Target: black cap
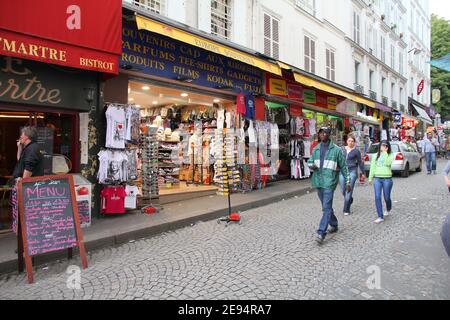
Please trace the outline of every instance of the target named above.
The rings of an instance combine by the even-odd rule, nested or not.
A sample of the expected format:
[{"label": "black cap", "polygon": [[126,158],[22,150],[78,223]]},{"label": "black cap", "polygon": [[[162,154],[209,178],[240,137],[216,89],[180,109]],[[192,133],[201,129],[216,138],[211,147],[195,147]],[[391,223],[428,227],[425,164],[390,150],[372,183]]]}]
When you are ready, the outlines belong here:
[{"label": "black cap", "polygon": [[324,126],[319,129],[319,133],[323,131],[328,134],[331,134],[331,128]]}]

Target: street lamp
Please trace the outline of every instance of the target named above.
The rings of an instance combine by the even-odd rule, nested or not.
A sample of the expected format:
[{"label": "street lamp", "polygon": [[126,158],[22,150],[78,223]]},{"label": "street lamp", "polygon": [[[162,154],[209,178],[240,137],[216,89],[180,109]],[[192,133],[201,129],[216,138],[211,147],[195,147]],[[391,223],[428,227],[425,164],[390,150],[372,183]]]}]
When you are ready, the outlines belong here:
[{"label": "street lamp", "polygon": [[95,88],[91,87],[86,87],[85,89],[84,87],[85,97],[86,103],[87,101],[92,111],[95,107],[91,106],[91,105],[94,100],[95,92]]},{"label": "street lamp", "polygon": [[413,51],[414,51],[414,55],[417,55],[421,53],[422,51],[423,50],[418,48],[414,48],[410,50],[409,49],[408,54]]}]

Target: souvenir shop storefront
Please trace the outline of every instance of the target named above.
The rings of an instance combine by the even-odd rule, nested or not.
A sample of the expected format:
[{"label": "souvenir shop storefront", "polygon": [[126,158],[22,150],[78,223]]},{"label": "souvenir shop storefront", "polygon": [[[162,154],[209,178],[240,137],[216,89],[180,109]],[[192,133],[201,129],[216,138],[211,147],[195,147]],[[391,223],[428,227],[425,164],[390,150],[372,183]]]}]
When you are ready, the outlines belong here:
[{"label": "souvenir shop storefront", "polygon": [[357,114],[351,118],[350,130],[357,140],[357,144],[360,148],[361,154],[365,154],[372,143],[377,143],[381,140],[388,140],[389,138],[388,130],[389,126],[389,113],[386,111],[390,108],[383,108],[383,106],[377,106],[377,108],[372,108],[366,105],[358,104],[357,107]]},{"label": "souvenir shop storefront", "polygon": [[[289,171],[289,178],[296,180],[306,179],[310,177],[310,172],[307,165],[307,160],[311,157],[312,149],[317,145],[318,135],[318,129],[322,126],[326,125],[332,128],[331,139],[339,145],[342,145],[345,134],[346,122],[348,123],[348,115],[357,114],[351,112],[351,106],[346,103],[345,99],[326,92],[302,85],[289,78],[289,73],[283,72],[284,77],[280,77],[272,74],[266,74],[266,92],[268,101],[272,99],[277,100],[284,101],[284,105],[289,114],[288,124],[285,128],[289,133],[286,139],[287,151],[287,160]],[[285,159],[280,157],[282,165]]]},{"label": "souvenir shop storefront", "polygon": [[[100,163],[98,182],[102,184],[104,197],[114,194],[125,197],[123,208],[110,209],[120,214],[156,199],[162,204],[208,195],[250,191],[264,187],[271,172],[260,165],[263,155],[259,154],[256,142],[259,132],[272,128],[269,122],[258,123],[258,119],[265,119],[267,106],[260,96],[263,91],[263,67],[277,73],[278,66],[233,49],[227,49],[233,53],[233,58],[203,49],[193,43],[198,42],[213,43],[200,37],[175,28],[167,37],[167,25],[138,15],[135,22],[123,22],[122,37],[123,43],[120,76],[106,82],[104,91],[105,101],[106,137],[104,146],[98,155]],[[112,213],[107,206],[101,209],[104,214]],[[276,144],[268,145],[268,149],[278,148],[278,138]],[[137,195],[132,202],[127,201],[131,194]],[[242,60],[253,62],[248,65]],[[178,34],[184,35],[179,40]],[[215,44],[219,49],[223,46]]]}]

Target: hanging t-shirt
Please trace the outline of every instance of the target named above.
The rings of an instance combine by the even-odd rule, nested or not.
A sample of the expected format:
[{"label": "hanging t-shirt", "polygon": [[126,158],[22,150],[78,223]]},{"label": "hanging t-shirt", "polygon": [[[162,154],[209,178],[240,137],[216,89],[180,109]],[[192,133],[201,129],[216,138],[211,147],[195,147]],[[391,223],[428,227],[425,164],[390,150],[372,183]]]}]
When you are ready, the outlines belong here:
[{"label": "hanging t-shirt", "polygon": [[275,123],[274,123],[270,125],[271,129],[270,134],[271,140],[271,144],[270,148],[273,149],[279,149],[279,129],[277,124]]},{"label": "hanging t-shirt", "polygon": [[249,139],[249,143],[256,144],[257,142],[256,137],[256,133],[253,125],[253,121],[250,120],[249,122],[248,133]]},{"label": "hanging t-shirt", "polygon": [[102,190],[101,194],[102,198],[102,205],[101,212],[105,214],[120,214],[125,213],[125,200],[126,194],[124,186],[118,186],[116,187],[106,187]]},{"label": "hanging t-shirt", "polygon": [[309,119],[309,127],[310,135],[314,136],[315,135],[317,134],[316,125],[316,120],[314,119]]},{"label": "hanging t-shirt", "polygon": [[138,191],[138,187],[136,186],[131,186],[127,185],[125,188],[126,195],[124,204],[126,209],[136,209],[137,197]]},{"label": "hanging t-shirt", "polygon": [[245,117],[248,119],[255,119],[255,107],[254,102],[255,104],[254,97],[251,93],[250,95],[247,95],[246,100],[246,110]]},{"label": "hanging t-shirt", "polygon": [[105,184],[117,182],[123,182],[127,181],[128,177],[128,173],[127,164],[128,158],[125,152],[119,151],[103,150],[98,153],[99,160],[99,164],[98,179],[101,184]]},{"label": "hanging t-shirt", "polygon": [[255,109],[255,120],[265,121],[266,120],[265,111],[265,103],[263,98],[257,97],[254,99]]},{"label": "hanging t-shirt", "polygon": [[306,137],[307,138],[311,136],[310,127],[310,120],[306,118],[304,120],[304,137]]},{"label": "hanging t-shirt", "polygon": [[125,135],[126,140],[132,142],[133,144],[137,144],[139,143],[140,133],[139,126],[140,128],[140,110],[137,108],[132,106],[128,106],[126,110],[126,137]]},{"label": "hanging t-shirt", "polygon": [[243,93],[241,93],[237,95],[236,105],[237,111],[237,112],[243,115],[247,114],[246,113],[246,109],[245,96]]},{"label": "hanging t-shirt", "polygon": [[110,148],[123,149],[125,148],[126,121],[126,117],[124,109],[112,105],[107,108],[106,114],[107,124],[106,143],[106,147]]}]

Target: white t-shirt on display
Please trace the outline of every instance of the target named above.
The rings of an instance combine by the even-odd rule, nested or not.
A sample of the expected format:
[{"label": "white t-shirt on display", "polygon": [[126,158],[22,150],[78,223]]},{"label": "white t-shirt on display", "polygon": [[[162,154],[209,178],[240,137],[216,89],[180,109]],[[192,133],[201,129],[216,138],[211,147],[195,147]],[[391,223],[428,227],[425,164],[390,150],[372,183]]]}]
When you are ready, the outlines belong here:
[{"label": "white t-shirt on display", "polygon": [[121,149],[125,148],[126,121],[126,117],[124,109],[113,106],[109,106],[106,112],[107,125],[106,142],[106,147],[110,148]]}]

